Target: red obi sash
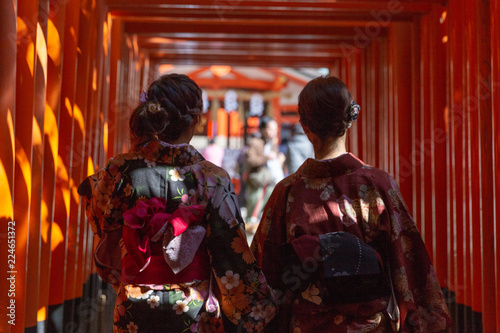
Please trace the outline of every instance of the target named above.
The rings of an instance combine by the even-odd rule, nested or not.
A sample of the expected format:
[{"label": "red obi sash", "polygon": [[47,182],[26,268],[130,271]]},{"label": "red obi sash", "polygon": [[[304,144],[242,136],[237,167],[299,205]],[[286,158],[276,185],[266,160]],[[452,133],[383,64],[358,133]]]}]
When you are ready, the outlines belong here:
[{"label": "red obi sash", "polygon": [[121,281],[126,284],[163,284],[184,283],[196,280],[207,280],[210,276],[210,268],[208,255],[205,249],[200,248],[195,255],[192,262],[185,268],[176,275],[165,261],[163,255],[152,255],[150,259],[150,263],[143,271],[139,272],[136,267],[134,260],[131,256],[127,255],[122,259],[121,276]]},{"label": "red obi sash", "polygon": [[[205,230],[199,223],[203,216],[205,206],[199,205],[180,207],[171,214],[165,212],[166,204],[166,199],[157,197],[144,201],[139,201],[135,207],[123,213],[124,225],[122,236],[127,253],[122,260],[121,275],[121,281],[125,283],[148,284],[167,284],[188,282],[194,280],[204,280],[208,278],[210,268],[208,254],[203,244]],[[167,232],[169,225],[174,232]]]}]

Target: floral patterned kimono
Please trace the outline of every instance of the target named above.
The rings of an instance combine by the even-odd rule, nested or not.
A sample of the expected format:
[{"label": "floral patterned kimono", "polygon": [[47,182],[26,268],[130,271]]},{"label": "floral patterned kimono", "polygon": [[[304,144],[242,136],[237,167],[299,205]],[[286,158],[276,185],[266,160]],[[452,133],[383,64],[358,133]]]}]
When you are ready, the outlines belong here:
[{"label": "floral patterned kimono", "polygon": [[[278,332],[391,332],[399,326],[400,332],[440,332],[451,325],[451,320],[434,270],[424,244],[403,200],[395,180],[385,172],[368,166],[351,154],[344,154],[334,159],[326,160],[309,159],[293,174],[278,184],[266,206],[262,220],[253,240],[252,249],[269,283],[276,293],[276,298],[280,306],[277,316],[266,330]],[[321,235],[335,232],[354,234],[379,253],[386,273],[388,290],[388,295],[364,304],[348,303],[342,304],[326,301],[337,292],[343,295],[350,294],[346,286],[333,290],[328,290],[312,278],[317,262],[295,266],[291,271],[285,271],[281,263],[287,260],[280,249],[286,244],[293,243],[302,236]],[[306,287],[298,292],[292,287],[294,279]],[[341,259],[347,262],[355,260],[356,252]],[[399,307],[399,324],[396,316]]]},{"label": "floral patterned kimono", "polygon": [[258,332],[273,318],[276,309],[268,285],[247,244],[244,227],[230,179],[224,170],[207,161],[189,144],[171,145],[154,139],[137,151],[115,156],[105,169],[87,178],[79,187],[79,193],[87,199],[87,216],[95,235],[95,261],[98,272],[104,281],[114,284],[118,294],[114,314],[114,332]]}]

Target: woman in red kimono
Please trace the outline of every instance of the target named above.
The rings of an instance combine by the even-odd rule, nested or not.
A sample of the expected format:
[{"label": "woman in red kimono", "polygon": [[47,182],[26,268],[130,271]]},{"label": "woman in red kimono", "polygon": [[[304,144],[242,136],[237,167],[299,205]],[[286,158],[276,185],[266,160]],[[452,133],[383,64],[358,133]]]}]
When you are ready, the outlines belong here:
[{"label": "woman in red kimono", "polygon": [[298,170],[277,185],[267,204],[252,244],[252,249],[280,304],[278,314],[268,329],[275,332],[419,332],[426,333],[443,331],[451,325],[451,319],[426,248],[404,202],[395,180],[385,172],[367,165],[346,150],[346,132],[361,110],[342,81],[333,77],[319,77],[308,83],[299,96],[299,109],[300,121],[315,150],[315,158],[306,160]]},{"label": "woman in red kimono", "polygon": [[276,308],[271,300],[270,289],[248,246],[238,203],[229,177],[226,171],[207,161],[190,144],[202,110],[202,94],[197,84],[185,75],[172,74],[163,76],[151,84],[146,95],[141,93],[141,103],[134,111],[130,119],[130,130],[133,146],[133,151],[113,157],[105,169],[87,178],[79,187],[79,192],[87,201],[87,216],[95,235],[95,262],[98,272],[104,281],[113,284],[117,293],[114,315],[114,332],[260,332],[274,315]]}]

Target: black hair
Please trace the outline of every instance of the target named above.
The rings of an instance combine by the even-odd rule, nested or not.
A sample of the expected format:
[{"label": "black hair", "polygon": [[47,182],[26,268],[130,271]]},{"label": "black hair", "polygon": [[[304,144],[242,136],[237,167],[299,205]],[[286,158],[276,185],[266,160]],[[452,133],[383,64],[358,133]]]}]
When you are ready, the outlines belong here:
[{"label": "black hair", "polygon": [[274,121],[274,119],[272,117],[268,116],[263,116],[260,118],[259,125],[259,130],[261,130],[265,129],[270,122]]},{"label": "black hair", "polygon": [[313,133],[323,139],[330,136],[340,137],[345,134],[349,124],[352,120],[348,113],[350,106],[352,97],[346,85],[339,79],[335,77],[328,77],[322,76],[311,80],[303,89],[299,95],[298,102],[298,109],[301,122]]},{"label": "black hair", "polygon": [[171,142],[176,140],[189,128],[196,117],[201,114],[203,107],[202,94],[201,90],[195,82],[187,76],[182,74],[170,74],[162,76],[151,84],[148,89],[146,100],[142,102],[133,112],[130,118],[129,123],[130,133],[132,141],[140,143],[146,142],[156,137],[161,140],[167,142]]}]

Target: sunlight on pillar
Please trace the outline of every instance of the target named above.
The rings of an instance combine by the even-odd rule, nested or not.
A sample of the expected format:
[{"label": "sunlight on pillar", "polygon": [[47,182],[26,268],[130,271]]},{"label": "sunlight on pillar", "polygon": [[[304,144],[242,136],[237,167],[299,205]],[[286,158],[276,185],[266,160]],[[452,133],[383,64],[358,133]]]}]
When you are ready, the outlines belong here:
[{"label": "sunlight on pillar", "polygon": [[33,125],[32,134],[33,132],[32,139],[32,145],[35,146],[40,146],[42,143],[42,136],[38,122],[35,116],[33,116]]},{"label": "sunlight on pillar", "polygon": [[[51,247],[52,252],[59,244],[63,242],[64,237],[58,224],[54,220],[53,222],[48,220],[48,208],[45,202],[43,200],[41,209],[42,217],[41,233],[43,241],[46,242],[50,241]],[[51,230],[50,239],[48,238],[49,234],[49,229]],[[49,227],[52,225],[52,228]]]},{"label": "sunlight on pillar", "polygon": [[26,51],[26,61],[30,71],[30,72],[33,77],[34,67],[34,45],[29,33],[28,28],[26,24],[23,19],[18,16],[17,19],[17,39],[18,45],[20,41],[28,44]]},{"label": "sunlight on pillar", "polygon": [[134,52],[134,54],[138,54],[139,53],[139,49],[137,36],[134,35],[132,40],[132,44]]},{"label": "sunlight on pillar", "polygon": [[[0,160],[0,190],[2,194],[2,200],[0,200],[0,211],[2,216],[12,218],[13,216],[12,194],[12,190],[10,187],[9,177],[13,175],[7,175],[4,164],[7,161],[11,162],[11,158],[4,160]],[[13,122],[11,110],[7,108],[6,120],[7,126],[9,133],[10,138],[11,152],[15,152],[15,143]],[[9,143],[3,142],[3,145],[7,145]],[[8,167],[11,169],[12,165]]]},{"label": "sunlight on pillar", "polygon": [[448,106],[445,106],[444,109],[444,114],[445,130],[448,134],[449,131],[449,128],[450,114]]},{"label": "sunlight on pillar", "polygon": [[27,48],[26,57],[26,61],[30,71],[32,78],[34,74],[34,46],[33,42],[30,42]]},{"label": "sunlight on pillar", "polygon": [[0,210],[2,217],[6,217],[12,219],[13,215],[12,195],[12,191],[9,185],[8,176],[4,167],[4,162],[0,160],[0,190],[2,194],[2,200],[0,200]]},{"label": "sunlight on pillar", "polygon": [[108,53],[109,35],[109,28],[108,23],[110,18],[110,14],[108,12],[108,21],[103,22],[103,46],[104,56],[107,57]]},{"label": "sunlight on pillar", "polygon": [[77,40],[75,28],[72,25],[70,28],[70,33],[74,41],[76,42]]},{"label": "sunlight on pillar", "polygon": [[60,227],[55,221],[52,223],[51,236],[51,250],[52,252],[56,249],[58,245],[62,243],[63,244],[64,239],[64,235],[63,235]]},{"label": "sunlight on pillar", "polygon": [[80,184],[75,184],[73,179],[70,179],[70,187],[72,195],[73,200],[77,203],[79,202],[78,185]]},{"label": "sunlight on pillar", "polygon": [[108,122],[104,122],[103,127],[103,139],[104,155],[107,156],[108,150],[108,136],[109,138],[108,129]]},{"label": "sunlight on pillar", "polygon": [[59,66],[61,62],[61,44],[59,32],[54,24],[49,18],[47,28],[47,49],[48,55],[55,65]]},{"label": "sunlight on pillar", "polygon": [[93,91],[97,91],[97,69],[95,66],[93,69],[92,86]]},{"label": "sunlight on pillar", "polygon": [[36,39],[37,45],[37,56],[40,62],[43,71],[45,85],[47,82],[47,45],[43,31],[41,26],[38,22],[37,25],[37,35]]},{"label": "sunlight on pillar", "polygon": [[[28,158],[23,148],[22,147],[20,142],[17,142],[16,147],[16,162],[19,166],[21,170],[22,175],[25,181],[26,187],[26,193],[28,194],[28,198],[27,202],[31,202],[31,166]],[[20,189],[16,189],[17,192]]]},{"label": "sunlight on pillar", "polygon": [[37,311],[37,321],[40,322],[45,321],[46,319],[47,310],[45,306],[41,308]]},{"label": "sunlight on pillar", "polygon": [[84,134],[84,129],[85,127],[83,115],[78,105],[76,103],[74,106],[72,115],[74,119],[77,123],[82,133]]},{"label": "sunlight on pillar", "polygon": [[[145,40],[149,43],[156,44],[172,44],[176,43],[176,40],[168,38],[162,37],[150,37]],[[187,41],[183,39],[178,43],[184,42],[182,43],[184,43]]]},{"label": "sunlight on pillar", "polygon": [[443,11],[439,20],[442,25],[445,21],[447,16],[447,11]]},{"label": "sunlight on pillar", "polygon": [[56,157],[58,150],[59,138],[59,134],[57,124],[57,120],[53,110],[51,108],[46,102],[45,108],[44,127],[44,133],[48,141],[51,150],[52,156]]},{"label": "sunlight on pillar", "polygon": [[89,156],[88,158],[87,167],[87,176],[93,175],[95,173],[94,169],[94,165],[92,157]]},{"label": "sunlight on pillar", "polygon": [[10,109],[8,109],[7,112],[7,125],[9,132],[10,136],[11,150],[13,153],[15,150],[15,144],[14,127],[13,122],[12,113]]},{"label": "sunlight on pillar", "polygon": [[48,208],[46,202],[42,199],[41,206],[41,224],[40,229],[41,237],[44,243],[47,243],[49,240],[48,236],[49,236],[50,223],[48,220],[48,214],[49,216]]},{"label": "sunlight on pillar", "polygon": [[[57,178],[59,179],[62,184],[68,184],[69,180],[69,177],[68,172],[64,163],[61,156],[59,154],[57,161]],[[59,184],[57,188],[61,190],[64,203],[65,207],[66,215],[69,215],[70,203],[70,194],[69,190],[67,186],[59,186]]]},{"label": "sunlight on pillar", "polygon": [[72,116],[72,106],[71,102],[67,96],[65,99],[65,106],[67,111],[70,116],[71,118]]},{"label": "sunlight on pillar", "polygon": [[27,25],[26,24],[23,19],[18,16],[17,17],[17,39],[20,40],[21,40],[27,37],[28,35]]}]

